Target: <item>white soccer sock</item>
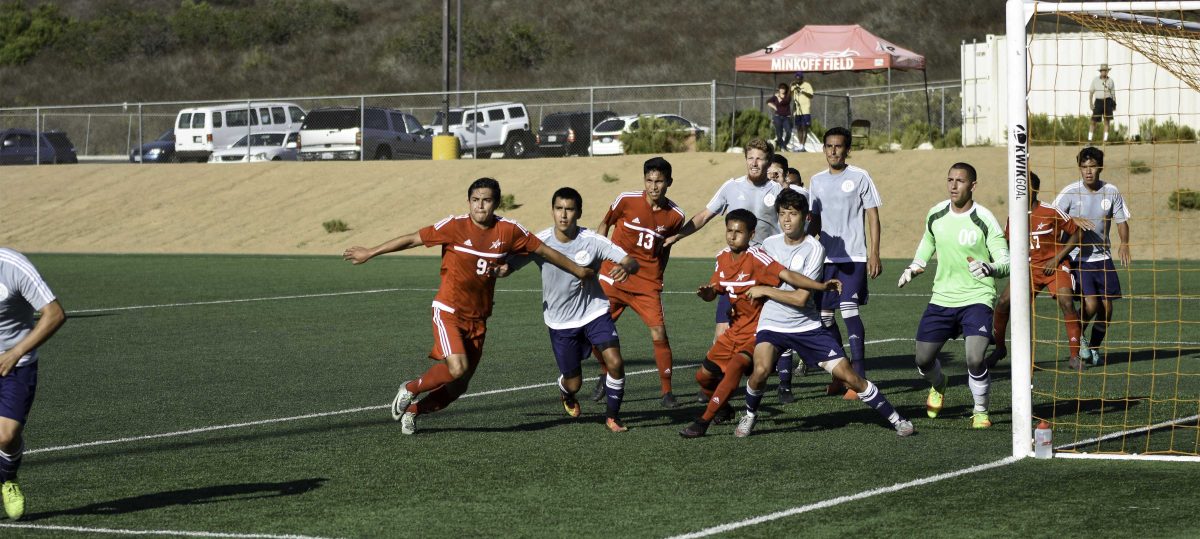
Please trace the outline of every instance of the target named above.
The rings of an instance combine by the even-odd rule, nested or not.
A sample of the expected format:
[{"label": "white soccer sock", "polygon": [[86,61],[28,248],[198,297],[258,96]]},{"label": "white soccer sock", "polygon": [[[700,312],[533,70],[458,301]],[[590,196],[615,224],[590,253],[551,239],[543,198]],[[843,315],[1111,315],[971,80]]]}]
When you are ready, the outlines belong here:
[{"label": "white soccer sock", "polygon": [[1108,139],[1108,131],[1105,131],[1103,135],[1103,141],[1105,141],[1105,143]]},{"label": "white soccer sock", "polygon": [[611,374],[606,374],[605,385],[609,388],[615,390],[623,390],[624,382],[625,382],[624,378],[614,379]]},{"label": "white soccer sock", "polygon": [[562,394],[567,395],[571,394],[565,387],[563,383],[565,378],[561,375],[557,378],[557,384],[559,389]]},{"label": "white soccer sock", "polygon": [[934,387],[942,385],[944,382],[944,377],[941,369],[940,360],[934,359],[932,367],[927,372],[918,367],[918,371],[923,377],[927,381]]},{"label": "white soccer sock", "polygon": [[986,369],[978,379],[974,374],[969,373],[968,382],[974,401],[974,412],[979,413],[985,413],[988,411],[990,387],[990,374]]}]

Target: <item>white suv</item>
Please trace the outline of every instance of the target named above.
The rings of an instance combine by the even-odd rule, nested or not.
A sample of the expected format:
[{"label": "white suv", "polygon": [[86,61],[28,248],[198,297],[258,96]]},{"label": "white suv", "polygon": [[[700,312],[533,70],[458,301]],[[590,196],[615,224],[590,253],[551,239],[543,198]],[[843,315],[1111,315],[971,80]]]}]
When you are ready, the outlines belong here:
[{"label": "white suv", "polygon": [[[525,158],[535,148],[536,142],[533,136],[526,107],[522,103],[502,102],[482,104],[475,108],[453,108],[449,110],[449,132],[459,138],[462,154],[472,153],[479,158],[489,158],[493,152],[503,150],[504,156],[511,158]],[[443,113],[439,110],[430,124],[426,126],[434,135],[441,134]]]}]

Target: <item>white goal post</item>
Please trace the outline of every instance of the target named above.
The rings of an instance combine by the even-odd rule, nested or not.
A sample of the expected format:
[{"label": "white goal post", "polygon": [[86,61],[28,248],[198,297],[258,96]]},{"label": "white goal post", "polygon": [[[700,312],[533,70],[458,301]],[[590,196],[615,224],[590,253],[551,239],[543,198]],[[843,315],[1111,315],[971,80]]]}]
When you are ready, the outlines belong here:
[{"label": "white goal post", "polygon": [[[1028,0],[1007,0],[1006,23],[1007,130],[1005,135],[1007,144],[1008,203],[1009,231],[1012,264],[1011,281],[1011,343],[1010,347],[1012,395],[1012,455],[1016,457],[1032,456],[1033,412],[1033,345],[1029,265],[1028,218],[1031,128],[1028,105],[1031,62],[1026,50],[1030,37],[1027,31],[1036,16],[1069,13],[1094,15],[1107,18],[1161,26],[1178,23],[1181,28],[1194,31],[1195,25],[1138,14],[1189,11],[1200,12],[1200,1],[1053,2]],[[1100,458],[1140,458],[1136,455],[1096,455]],[[1184,455],[1183,460],[1200,459]],[[1160,457],[1149,455],[1142,458],[1155,459]],[[1040,199],[1048,202],[1052,194]]]}]

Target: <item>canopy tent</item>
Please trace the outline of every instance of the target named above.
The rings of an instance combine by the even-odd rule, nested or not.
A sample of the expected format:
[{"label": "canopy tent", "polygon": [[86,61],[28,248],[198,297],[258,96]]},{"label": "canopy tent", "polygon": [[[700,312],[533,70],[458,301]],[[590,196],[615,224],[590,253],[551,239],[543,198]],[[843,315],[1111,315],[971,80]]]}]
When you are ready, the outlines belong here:
[{"label": "canopy tent", "polygon": [[[874,35],[859,25],[810,25],[802,28],[797,32],[760,50],[735,58],[735,104],[737,73],[791,73],[800,71],[826,73],[846,71],[887,71],[887,79],[890,92],[892,70],[921,70],[925,81],[928,123],[932,125],[929,102],[925,58],[921,55],[898,46]],[[889,94],[888,109],[888,128],[891,129],[891,99]]]}]

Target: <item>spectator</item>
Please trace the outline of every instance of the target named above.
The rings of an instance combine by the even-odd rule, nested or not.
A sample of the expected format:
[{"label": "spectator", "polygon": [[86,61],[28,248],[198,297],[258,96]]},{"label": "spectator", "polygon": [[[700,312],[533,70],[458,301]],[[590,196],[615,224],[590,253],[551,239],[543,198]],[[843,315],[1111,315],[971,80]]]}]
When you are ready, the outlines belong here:
[{"label": "spectator", "polygon": [[1102,140],[1107,143],[1108,137],[1109,124],[1112,119],[1116,105],[1115,98],[1115,83],[1108,75],[1110,69],[1107,63],[1100,65],[1099,76],[1093,80],[1089,89],[1089,101],[1092,105],[1092,115],[1088,135],[1088,142],[1093,141],[1093,133],[1097,123],[1103,123],[1103,131]]},{"label": "spectator", "polygon": [[790,88],[793,104],[794,124],[800,144],[800,151],[807,151],[805,147],[807,142],[811,125],[811,102],[814,92],[812,85],[804,80],[804,73],[797,71],[794,76],[794,80]]},{"label": "spectator", "polygon": [[775,146],[778,151],[783,151],[790,142],[792,127],[792,98],[790,94],[788,84],[780,83],[774,95],[766,102],[773,112],[772,119],[775,135]]}]

